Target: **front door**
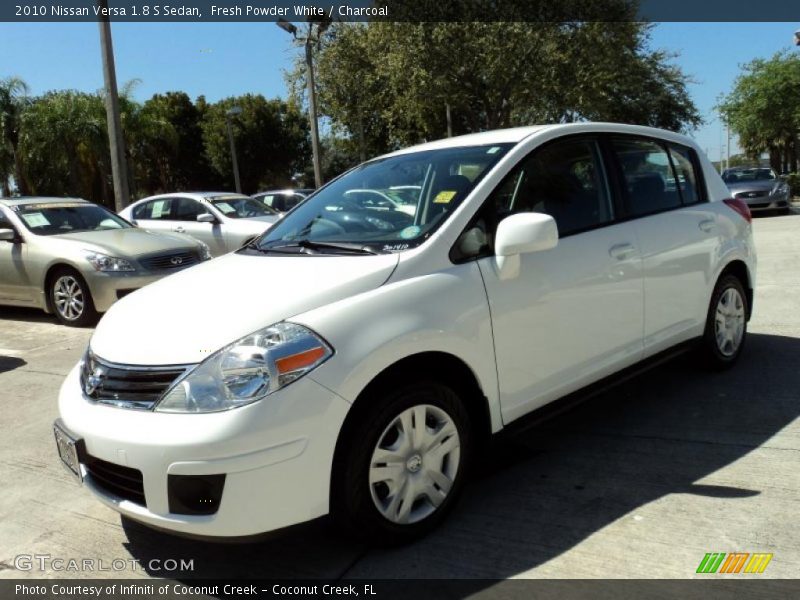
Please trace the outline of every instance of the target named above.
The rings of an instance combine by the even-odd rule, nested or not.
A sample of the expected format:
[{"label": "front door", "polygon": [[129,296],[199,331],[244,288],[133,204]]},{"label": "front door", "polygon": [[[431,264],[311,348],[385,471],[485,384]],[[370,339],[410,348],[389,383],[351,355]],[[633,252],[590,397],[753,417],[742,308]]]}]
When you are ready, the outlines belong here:
[{"label": "front door", "polygon": [[526,210],[550,214],[556,220],[560,238],[555,249],[521,255],[518,271],[511,276],[498,270],[494,255],[479,259],[491,311],[503,417],[505,423],[639,360],[642,355],[643,309],[642,269],[639,246],[633,228],[627,223],[614,223],[615,212],[597,141],[590,137],[556,141],[534,151],[515,168],[493,194],[484,209],[494,211],[487,222],[499,222],[503,217]]}]

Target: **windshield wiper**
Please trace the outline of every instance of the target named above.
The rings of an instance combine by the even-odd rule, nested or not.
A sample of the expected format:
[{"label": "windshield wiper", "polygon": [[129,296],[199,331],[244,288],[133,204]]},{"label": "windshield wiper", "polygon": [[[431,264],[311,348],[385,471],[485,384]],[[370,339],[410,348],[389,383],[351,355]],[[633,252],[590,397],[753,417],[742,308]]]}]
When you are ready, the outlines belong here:
[{"label": "windshield wiper", "polygon": [[374,255],[378,253],[361,244],[342,242],[318,242],[307,239],[300,239],[285,244],[281,244],[265,248],[267,250],[297,247],[317,252],[334,251],[338,253],[346,252],[344,253],[365,254]]},{"label": "windshield wiper", "polygon": [[370,255],[377,255],[377,252],[361,244],[342,242],[318,242],[305,239],[301,239],[285,243],[264,247],[260,247],[253,245],[248,247],[266,254],[271,252],[288,254],[295,253],[288,249],[300,249],[309,250],[313,252],[344,253]]}]

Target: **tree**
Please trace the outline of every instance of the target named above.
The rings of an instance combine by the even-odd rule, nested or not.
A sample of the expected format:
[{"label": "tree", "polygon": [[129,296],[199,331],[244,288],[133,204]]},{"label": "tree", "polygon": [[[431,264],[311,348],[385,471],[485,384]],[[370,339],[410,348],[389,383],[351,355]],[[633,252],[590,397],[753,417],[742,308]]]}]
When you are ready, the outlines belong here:
[{"label": "tree", "polygon": [[27,186],[21,171],[22,163],[19,154],[19,140],[21,115],[27,103],[28,86],[21,78],[11,77],[0,80],[0,184],[3,196],[11,195],[10,178],[14,177],[18,190],[24,194],[28,192]]},{"label": "tree", "polygon": [[725,121],[737,135],[741,146],[753,158],[764,152],[769,152],[771,167],[780,172],[797,171],[800,167],[798,160],[798,133],[800,129],[800,56],[787,52],[775,54],[770,60],[757,59],[743,66],[742,73],[736,80],[732,92],[723,98],[718,107]]},{"label": "tree", "polygon": [[102,98],[97,94],[90,94],[74,91],[50,92],[33,100],[25,109],[21,117],[19,152],[22,163],[22,179],[27,182],[31,194],[84,197],[113,207],[105,110]]},{"label": "tree", "polygon": [[[458,22],[338,24],[331,28],[318,56],[318,78],[321,107],[339,133],[355,140],[364,153],[372,154],[408,144],[445,136],[450,129],[454,134],[545,122],[565,122],[588,119],[610,120],[686,130],[700,124],[700,117],[686,90],[687,77],[670,62],[671,55],[647,49],[650,26],[634,22]],[[290,79],[303,78],[298,68]]]},{"label": "tree", "polygon": [[276,99],[268,100],[260,95],[247,94],[243,96],[227,98],[210,105],[204,105],[202,126],[204,147],[210,163],[220,176],[229,189],[233,189],[232,163],[227,128],[227,111],[237,105],[243,111],[232,120],[242,186],[243,190],[252,193],[263,187],[290,185],[293,176],[308,162],[309,152],[307,121],[295,104]]}]

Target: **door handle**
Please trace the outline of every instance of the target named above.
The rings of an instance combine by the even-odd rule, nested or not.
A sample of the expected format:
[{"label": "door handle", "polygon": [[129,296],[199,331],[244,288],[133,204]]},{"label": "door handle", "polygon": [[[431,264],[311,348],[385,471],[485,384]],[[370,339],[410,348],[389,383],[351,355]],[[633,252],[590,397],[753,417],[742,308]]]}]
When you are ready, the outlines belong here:
[{"label": "door handle", "polygon": [[632,244],[628,243],[623,243],[611,247],[609,250],[609,255],[613,258],[620,260],[624,260],[632,256],[636,253],[636,249]]},{"label": "door handle", "polygon": [[714,229],[715,222],[713,219],[708,219],[699,222],[698,226],[702,231],[706,232],[710,232]]},{"label": "door handle", "polygon": [[185,228],[182,226],[177,226],[173,231],[180,233],[185,233]]}]

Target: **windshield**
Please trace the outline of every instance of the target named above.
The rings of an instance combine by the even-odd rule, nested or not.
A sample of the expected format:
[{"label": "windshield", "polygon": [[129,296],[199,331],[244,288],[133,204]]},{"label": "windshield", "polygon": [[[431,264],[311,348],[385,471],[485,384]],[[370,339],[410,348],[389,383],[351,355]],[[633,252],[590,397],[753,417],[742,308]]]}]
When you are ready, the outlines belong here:
[{"label": "windshield", "polygon": [[296,208],[255,243],[255,249],[265,251],[304,242],[319,242],[354,245],[376,252],[398,251],[419,245],[439,227],[513,144],[497,144],[423,151],[375,160],[355,168],[319,191]]},{"label": "windshield", "polygon": [[218,196],[209,198],[209,202],[224,215],[229,218],[248,218],[268,216],[276,216],[278,213],[270,207],[255,199],[244,196]]},{"label": "windshield", "polygon": [[761,180],[774,180],[778,178],[772,169],[766,168],[759,168],[757,169],[747,169],[726,171],[722,179],[727,183],[749,182]]},{"label": "windshield", "polygon": [[90,203],[50,203],[26,204],[17,206],[13,209],[27,228],[33,233],[39,235],[51,235],[91,231],[132,228],[132,225],[103,207],[91,204]]}]

